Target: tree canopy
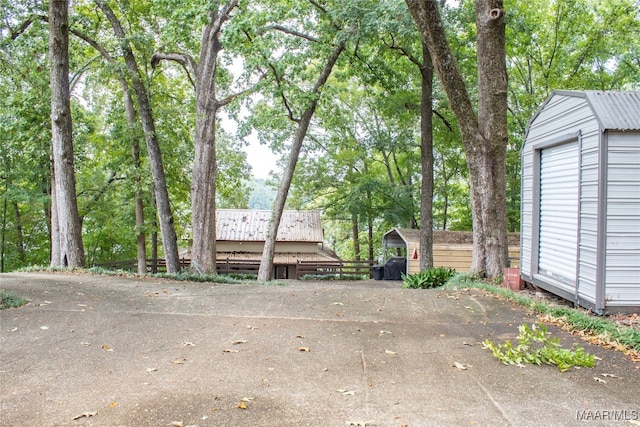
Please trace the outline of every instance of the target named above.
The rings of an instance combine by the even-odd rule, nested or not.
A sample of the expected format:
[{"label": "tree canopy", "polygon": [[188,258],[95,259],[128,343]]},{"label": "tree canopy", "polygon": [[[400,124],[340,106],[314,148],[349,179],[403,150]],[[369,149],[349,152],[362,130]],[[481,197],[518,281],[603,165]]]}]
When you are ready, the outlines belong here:
[{"label": "tree canopy", "polygon": [[[410,12],[411,4],[432,4],[439,12],[448,47],[456,62],[474,115],[483,117],[483,100],[482,60],[477,60],[484,40],[476,6],[500,3],[504,22],[504,63],[507,75],[504,147],[504,186],[505,210],[497,213],[506,231],[519,231],[520,151],[529,119],[553,89],[640,90],[640,7],[636,0],[543,0],[536,2],[357,0],[230,0],[181,2],[173,0],[135,1],[80,0],[69,3],[69,86],[76,202],[87,264],[148,256],[175,257],[195,244],[203,267],[209,272],[215,248],[202,243],[210,241],[214,208],[274,208],[272,192],[279,188],[286,208],[322,210],[327,244],[343,258],[379,259],[382,234],[393,227],[420,227],[423,172],[421,165],[421,67],[425,30]],[[52,110],[50,33],[53,29],[47,2],[24,0],[0,5],[0,148],[0,270],[6,271],[33,264],[50,264],[55,247],[55,137],[52,133]],[[433,225],[435,229],[468,230],[482,228],[473,209],[477,172],[467,166],[472,152],[456,103],[443,82],[433,80]],[[267,182],[271,191],[254,183],[244,149],[251,137],[268,146],[280,157],[277,170]],[[224,132],[220,120],[235,120],[235,132]]]}]

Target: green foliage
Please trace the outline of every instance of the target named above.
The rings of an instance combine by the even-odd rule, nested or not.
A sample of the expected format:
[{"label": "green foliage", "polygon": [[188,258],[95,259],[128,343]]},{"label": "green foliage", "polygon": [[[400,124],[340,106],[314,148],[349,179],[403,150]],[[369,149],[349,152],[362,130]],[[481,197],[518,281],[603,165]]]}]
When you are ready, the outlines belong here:
[{"label": "green foliage", "polygon": [[551,337],[545,325],[535,324],[530,327],[526,323],[519,326],[518,344],[514,346],[510,340],[498,345],[488,339],[483,342],[483,348],[491,350],[493,355],[505,364],[521,365],[525,363],[538,365],[545,364],[556,365],[559,370],[563,372],[574,366],[587,367],[593,367],[595,363],[594,356],[585,352],[583,348],[575,345],[571,351],[562,347],[559,338]]},{"label": "green foliage", "polygon": [[402,275],[403,281],[402,288],[423,289],[427,289],[440,287],[445,285],[450,278],[454,276],[455,272],[454,268],[442,267],[437,267],[435,268],[430,268],[414,274]]},{"label": "green foliage", "polygon": [[24,298],[16,295],[5,290],[0,290],[0,310],[11,308],[16,308],[25,305],[28,301]]}]

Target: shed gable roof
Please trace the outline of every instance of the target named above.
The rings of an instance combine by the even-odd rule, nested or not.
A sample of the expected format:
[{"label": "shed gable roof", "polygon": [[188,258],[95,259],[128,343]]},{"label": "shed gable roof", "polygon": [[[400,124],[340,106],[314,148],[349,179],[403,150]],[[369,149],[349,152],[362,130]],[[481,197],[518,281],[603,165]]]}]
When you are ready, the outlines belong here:
[{"label": "shed gable roof", "polygon": [[[241,210],[221,209],[216,211],[216,240],[221,241],[265,242],[272,211],[264,210]],[[283,212],[276,240],[280,242],[308,242],[319,243],[323,241],[323,235],[319,211],[301,211],[287,210]]]},{"label": "shed gable roof", "polygon": [[554,96],[569,96],[585,98],[598,122],[603,130],[618,130],[623,131],[636,130],[640,130],[640,92],[636,91],[594,91],[590,90],[584,91],[574,91],[554,90],[540,107],[530,121],[529,126],[534,122],[540,113]]}]

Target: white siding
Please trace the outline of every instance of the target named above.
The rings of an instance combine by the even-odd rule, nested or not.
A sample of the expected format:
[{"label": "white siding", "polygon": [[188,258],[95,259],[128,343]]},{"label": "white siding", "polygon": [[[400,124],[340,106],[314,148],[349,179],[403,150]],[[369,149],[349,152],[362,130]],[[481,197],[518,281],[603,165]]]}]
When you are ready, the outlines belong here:
[{"label": "white siding", "polygon": [[640,305],[640,134],[636,132],[611,132],[609,136],[607,170],[607,182],[606,269],[606,297],[608,306],[627,306]]},{"label": "white siding", "polygon": [[578,295],[581,300],[595,304],[596,300],[597,277],[596,272],[597,265],[598,207],[600,202],[599,197],[600,186],[599,181],[600,132],[595,119],[583,130],[582,137],[580,207],[580,234],[579,238]]}]

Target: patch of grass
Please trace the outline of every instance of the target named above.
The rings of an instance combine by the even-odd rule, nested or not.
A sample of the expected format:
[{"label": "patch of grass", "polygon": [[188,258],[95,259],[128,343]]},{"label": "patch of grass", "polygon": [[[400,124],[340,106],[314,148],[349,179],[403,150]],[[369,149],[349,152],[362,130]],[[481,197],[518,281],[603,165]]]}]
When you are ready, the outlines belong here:
[{"label": "patch of grass", "polygon": [[429,268],[413,274],[406,275],[402,274],[403,283],[402,288],[420,289],[429,289],[444,286],[451,277],[455,274],[454,268],[440,267]]},{"label": "patch of grass", "polygon": [[593,367],[595,363],[594,356],[586,352],[576,344],[572,350],[562,348],[558,337],[551,338],[545,325],[535,324],[530,327],[526,324],[519,325],[518,344],[514,346],[510,340],[498,345],[488,339],[483,342],[483,348],[491,350],[493,355],[505,364],[520,365],[524,363],[540,365],[544,363],[554,365],[562,372],[566,371],[573,366],[587,367]]},{"label": "patch of grass", "polygon": [[479,289],[505,300],[511,301],[526,308],[539,315],[542,321],[553,323],[593,343],[617,349],[640,359],[640,330],[634,328],[621,325],[578,308],[572,308],[541,301],[525,294],[514,292],[506,288],[486,283],[468,275],[458,274],[451,278],[445,287],[449,289],[474,288]]},{"label": "patch of grass", "polygon": [[0,310],[11,308],[16,308],[20,307],[24,305],[28,302],[27,299],[18,296],[5,290],[0,290]]}]

